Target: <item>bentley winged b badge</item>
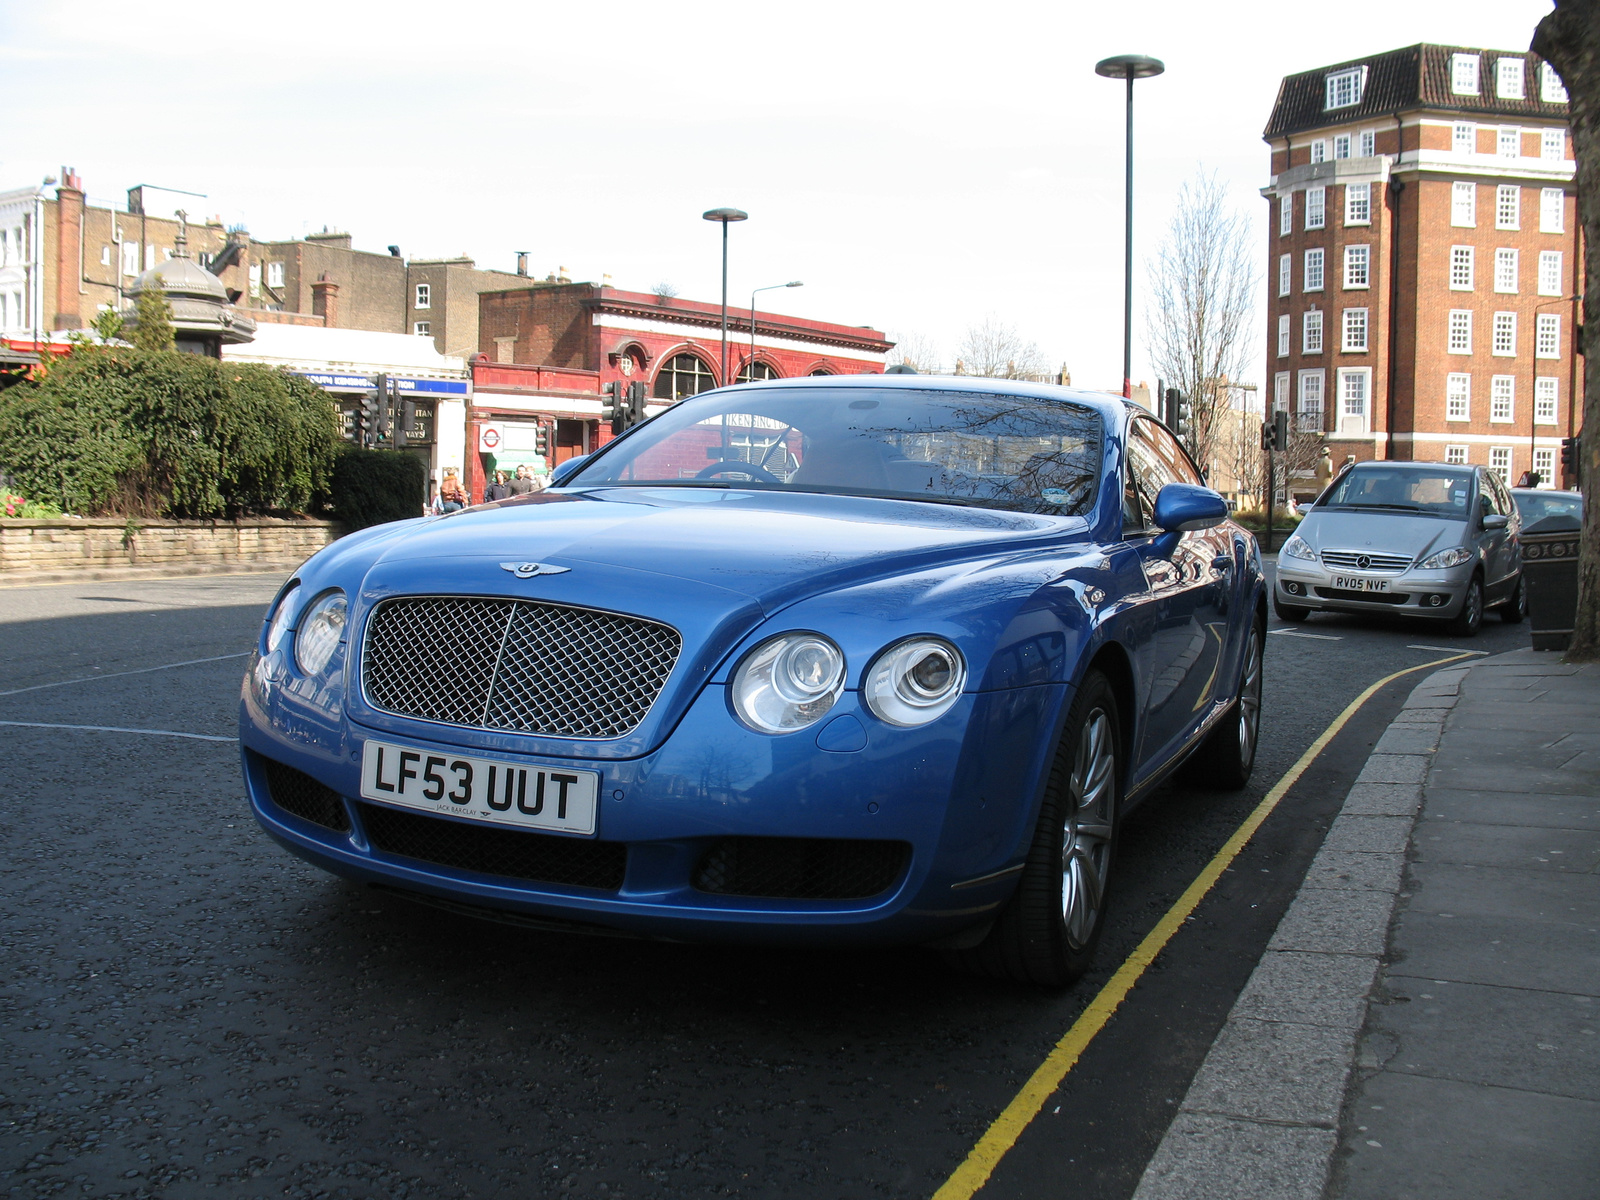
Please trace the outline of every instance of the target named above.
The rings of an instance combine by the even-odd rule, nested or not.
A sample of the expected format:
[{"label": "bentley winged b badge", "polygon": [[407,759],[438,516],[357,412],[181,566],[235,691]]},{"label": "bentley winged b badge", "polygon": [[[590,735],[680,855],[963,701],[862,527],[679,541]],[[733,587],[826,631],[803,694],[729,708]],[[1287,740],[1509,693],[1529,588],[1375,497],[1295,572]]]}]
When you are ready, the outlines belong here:
[{"label": "bentley winged b badge", "polygon": [[501,568],[512,573],[519,579],[526,579],[541,575],[550,575],[569,572],[570,568],[534,562],[501,562]]}]

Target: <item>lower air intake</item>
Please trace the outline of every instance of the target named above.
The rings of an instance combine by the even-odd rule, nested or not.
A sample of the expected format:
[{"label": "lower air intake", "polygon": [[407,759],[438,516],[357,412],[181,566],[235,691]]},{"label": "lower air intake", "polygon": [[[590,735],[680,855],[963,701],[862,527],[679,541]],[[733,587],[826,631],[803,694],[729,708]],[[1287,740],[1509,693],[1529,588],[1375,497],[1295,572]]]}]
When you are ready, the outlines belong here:
[{"label": "lower air intake", "polygon": [[348,832],[351,828],[347,812],[338,793],[299,770],[263,757],[259,759],[265,773],[272,803],[279,808],[303,820],[337,832]]},{"label": "lower air intake", "polygon": [[384,853],[482,874],[608,891],[618,891],[624,880],[627,852],[624,843],[586,840],[444,819],[361,803],[357,807],[372,847]]},{"label": "lower air intake", "polygon": [[897,841],[742,837],[719,839],[703,856],[693,876],[693,886],[700,891],[723,895],[815,900],[846,900],[867,898],[884,892],[900,878],[910,857],[910,845]]}]

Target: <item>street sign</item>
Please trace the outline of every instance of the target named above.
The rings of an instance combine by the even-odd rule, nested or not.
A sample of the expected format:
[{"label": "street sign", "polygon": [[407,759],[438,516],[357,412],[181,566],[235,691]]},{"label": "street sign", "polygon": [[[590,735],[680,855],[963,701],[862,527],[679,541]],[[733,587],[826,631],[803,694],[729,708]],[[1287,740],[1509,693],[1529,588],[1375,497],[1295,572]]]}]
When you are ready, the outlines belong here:
[{"label": "street sign", "polygon": [[502,445],[504,435],[501,426],[492,424],[487,424],[480,427],[479,438],[479,451],[485,453],[492,453]]}]

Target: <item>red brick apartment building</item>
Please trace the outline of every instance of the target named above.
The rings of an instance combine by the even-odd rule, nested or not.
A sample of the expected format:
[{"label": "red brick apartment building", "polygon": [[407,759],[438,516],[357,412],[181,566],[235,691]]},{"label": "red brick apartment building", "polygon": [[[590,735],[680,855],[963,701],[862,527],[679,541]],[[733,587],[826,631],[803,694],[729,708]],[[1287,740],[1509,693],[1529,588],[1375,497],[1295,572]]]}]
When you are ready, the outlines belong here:
[{"label": "red brick apartment building", "polygon": [[1273,408],[1294,412],[1300,429],[1324,432],[1336,465],[1347,456],[1469,463],[1489,465],[1513,483],[1529,468],[1541,472],[1545,486],[1560,486],[1560,439],[1575,433],[1582,412],[1581,373],[1574,353],[1582,259],[1566,94],[1553,70],[1534,54],[1422,44],[1285,77],[1264,137],[1271,149],[1272,181],[1261,192],[1271,202],[1267,358]]},{"label": "red brick apartment building", "polygon": [[[600,420],[603,387],[610,382],[645,382],[652,410],[721,385],[721,306],[663,295],[629,292],[585,282],[486,292],[479,297],[480,354],[473,361],[473,403],[468,432],[468,487],[480,497],[489,472],[525,461],[541,469],[596,449],[610,439],[610,425]],[[730,382],[814,375],[882,373],[891,344],[880,331],[757,311],[740,308],[729,308],[728,359]]]}]

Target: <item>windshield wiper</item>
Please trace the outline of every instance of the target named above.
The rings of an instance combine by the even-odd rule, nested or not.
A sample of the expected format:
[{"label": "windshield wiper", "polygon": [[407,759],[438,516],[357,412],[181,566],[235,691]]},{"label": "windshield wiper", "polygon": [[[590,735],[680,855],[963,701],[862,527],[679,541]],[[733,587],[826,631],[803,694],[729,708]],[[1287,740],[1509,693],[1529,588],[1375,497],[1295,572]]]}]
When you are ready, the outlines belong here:
[{"label": "windshield wiper", "polygon": [[1349,508],[1376,509],[1380,510],[1423,511],[1422,505],[1398,503],[1355,502],[1353,503],[1341,503],[1332,505],[1328,507]]}]

